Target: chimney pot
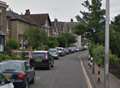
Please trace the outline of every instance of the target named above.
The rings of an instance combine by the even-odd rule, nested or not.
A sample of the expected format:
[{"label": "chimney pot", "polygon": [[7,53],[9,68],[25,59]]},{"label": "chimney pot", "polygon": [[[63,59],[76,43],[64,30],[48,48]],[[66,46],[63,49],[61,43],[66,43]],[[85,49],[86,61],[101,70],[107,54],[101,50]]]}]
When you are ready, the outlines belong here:
[{"label": "chimney pot", "polygon": [[30,15],[30,9],[27,9],[25,13],[25,15]]}]

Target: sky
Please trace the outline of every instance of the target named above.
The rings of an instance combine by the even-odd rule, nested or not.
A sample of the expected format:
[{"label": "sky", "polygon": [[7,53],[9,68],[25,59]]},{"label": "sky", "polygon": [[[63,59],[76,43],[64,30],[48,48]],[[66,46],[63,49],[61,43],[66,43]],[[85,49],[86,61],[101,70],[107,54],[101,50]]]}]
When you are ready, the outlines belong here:
[{"label": "sky", "polygon": [[[85,0],[3,0],[1,1],[7,2],[7,3],[12,10],[20,14],[22,13],[24,14],[26,9],[30,9],[32,14],[45,13],[49,13],[51,20],[55,20],[53,19],[58,18],[59,21],[70,21],[71,18],[75,19],[75,17],[78,13],[79,15],[80,10],[85,10],[81,5],[81,3]],[[119,14],[120,14],[120,0],[110,0],[110,5],[111,5],[110,7],[111,19],[115,18],[113,17],[115,16]],[[103,0],[103,8],[105,8],[105,0]]]}]

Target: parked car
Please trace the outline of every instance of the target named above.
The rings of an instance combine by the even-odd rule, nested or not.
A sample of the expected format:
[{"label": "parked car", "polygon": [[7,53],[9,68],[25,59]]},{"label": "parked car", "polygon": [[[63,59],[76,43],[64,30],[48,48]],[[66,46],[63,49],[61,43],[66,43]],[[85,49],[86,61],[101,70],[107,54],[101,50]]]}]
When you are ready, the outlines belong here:
[{"label": "parked car", "polygon": [[64,48],[64,51],[66,55],[70,53],[68,48]]},{"label": "parked car", "polygon": [[55,48],[50,48],[48,51],[53,58],[55,59],[59,59],[59,55],[57,49]]},{"label": "parked car", "polygon": [[75,46],[75,51],[78,52],[80,51],[80,48],[76,47]]},{"label": "parked car", "polygon": [[75,48],[73,47],[69,47],[69,51],[70,53],[74,53],[75,52]]},{"label": "parked car", "polygon": [[58,52],[59,56],[64,56],[65,54],[64,48],[62,47],[56,47],[56,48]]},{"label": "parked car", "polygon": [[51,67],[54,67],[54,58],[50,55],[48,51],[36,51],[32,52],[32,57],[34,60],[34,66],[35,68],[48,67],[46,68],[51,69]]},{"label": "parked car", "polygon": [[14,87],[17,88],[29,88],[29,84],[32,83],[34,83],[35,75],[35,73],[34,68],[30,67],[29,62],[28,61],[16,60],[8,60],[10,61],[5,61],[0,63],[0,71],[2,71],[5,77],[13,82]]},{"label": "parked car", "polygon": [[13,83],[6,78],[1,72],[0,75],[0,88],[14,88],[14,87]]}]

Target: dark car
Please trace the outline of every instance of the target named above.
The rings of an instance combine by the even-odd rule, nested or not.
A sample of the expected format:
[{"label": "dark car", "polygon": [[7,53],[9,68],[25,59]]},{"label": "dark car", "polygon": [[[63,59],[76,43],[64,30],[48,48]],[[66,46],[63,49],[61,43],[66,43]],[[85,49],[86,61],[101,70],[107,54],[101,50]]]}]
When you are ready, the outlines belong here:
[{"label": "dark car", "polygon": [[56,48],[52,48],[48,50],[49,54],[55,59],[59,59],[59,55],[57,49]]},{"label": "dark car", "polygon": [[1,72],[0,74],[0,88],[14,88],[13,83],[6,78]]},{"label": "dark car", "polygon": [[49,69],[51,69],[51,67],[54,67],[54,58],[50,55],[48,51],[36,51],[32,52],[32,57],[34,60],[34,67],[37,68],[45,67]]},{"label": "dark car", "polygon": [[30,66],[28,61],[16,60],[11,60],[9,61],[5,61],[0,63],[0,70],[2,71],[6,78],[12,81],[15,88],[29,88],[29,84],[32,83],[34,83],[35,76],[35,72],[33,68],[31,67]]}]

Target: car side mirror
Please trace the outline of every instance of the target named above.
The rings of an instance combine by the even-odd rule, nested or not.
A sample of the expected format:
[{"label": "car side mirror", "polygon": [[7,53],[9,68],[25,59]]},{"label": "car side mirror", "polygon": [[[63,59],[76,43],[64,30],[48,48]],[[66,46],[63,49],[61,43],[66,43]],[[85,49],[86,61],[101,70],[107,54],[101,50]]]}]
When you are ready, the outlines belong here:
[{"label": "car side mirror", "polygon": [[5,84],[8,84],[12,82],[7,80],[6,79]]}]

